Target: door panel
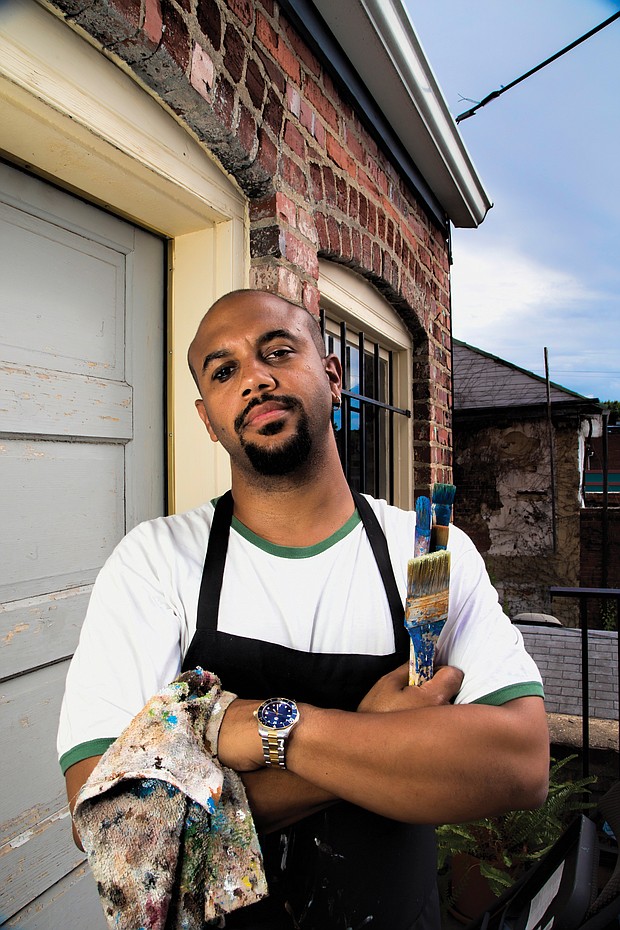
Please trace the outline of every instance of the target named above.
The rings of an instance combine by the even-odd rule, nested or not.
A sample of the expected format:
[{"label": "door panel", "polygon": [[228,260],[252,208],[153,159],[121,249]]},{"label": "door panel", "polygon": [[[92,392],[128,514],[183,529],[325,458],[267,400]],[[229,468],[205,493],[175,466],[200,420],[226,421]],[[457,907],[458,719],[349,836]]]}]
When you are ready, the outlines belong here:
[{"label": "door panel", "polygon": [[105,923],[88,872],[80,873],[84,857],[73,844],[62,778],[56,756],[56,729],[69,657],[75,649],[88,598],[96,573],[121,537],[137,522],[164,513],[164,241],[6,165],[0,164],[0,536],[2,548],[0,580],[0,778],[4,788],[0,826],[0,915],[17,926],[30,925],[25,915],[46,912],[46,928],[66,928],[66,902],[88,901],[81,925],[102,929]]}]

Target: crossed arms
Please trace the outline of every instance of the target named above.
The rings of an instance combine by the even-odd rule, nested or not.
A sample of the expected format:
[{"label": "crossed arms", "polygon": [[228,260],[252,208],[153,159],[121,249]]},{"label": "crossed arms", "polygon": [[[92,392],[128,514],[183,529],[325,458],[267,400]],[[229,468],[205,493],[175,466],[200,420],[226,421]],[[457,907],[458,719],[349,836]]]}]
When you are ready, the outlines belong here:
[{"label": "crossed arms", "polygon": [[[542,804],[546,795],[549,760],[549,741],[543,701],[538,697],[522,697],[498,706],[479,704],[452,705],[450,701],[460,688],[463,673],[451,667],[440,668],[432,680],[419,688],[408,687],[406,665],[381,678],[362,701],[356,713],[300,705],[301,719],[287,742],[287,771],[265,769],[261,744],[253,712],[260,701],[236,699],[227,710],[220,731],[218,753],[221,763],[241,772],[258,829],[265,832],[283,827],[339,800],[346,800],[384,816],[412,823],[460,822],[513,809],[533,808]],[[78,791],[100,758],[91,757],[70,767],[65,775],[71,811]]]}]

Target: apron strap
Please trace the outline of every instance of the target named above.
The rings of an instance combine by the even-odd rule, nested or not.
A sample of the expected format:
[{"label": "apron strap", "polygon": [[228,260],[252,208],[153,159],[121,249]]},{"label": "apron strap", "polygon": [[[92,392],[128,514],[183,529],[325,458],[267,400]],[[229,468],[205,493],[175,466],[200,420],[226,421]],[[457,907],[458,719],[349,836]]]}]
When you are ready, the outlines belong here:
[{"label": "apron strap", "polygon": [[203,630],[217,630],[217,624],[224,571],[234,504],[231,491],[227,490],[218,500],[215,508],[204,565],[198,602],[196,631]]},{"label": "apron strap", "polygon": [[393,623],[395,636],[404,630],[404,609],[395,578],[385,535],[371,506],[363,495],[351,488],[352,496],[360,515],[376,561],[384,586],[389,605]]}]

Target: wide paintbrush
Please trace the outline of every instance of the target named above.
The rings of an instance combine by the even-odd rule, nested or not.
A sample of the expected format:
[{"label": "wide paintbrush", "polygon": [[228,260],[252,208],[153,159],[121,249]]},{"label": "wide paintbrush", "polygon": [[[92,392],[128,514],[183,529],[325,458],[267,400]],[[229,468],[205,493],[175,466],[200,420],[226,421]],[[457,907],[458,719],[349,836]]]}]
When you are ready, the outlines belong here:
[{"label": "wide paintbrush", "polygon": [[450,567],[450,554],[446,549],[412,558],[408,564],[408,582],[405,615],[405,625],[410,637],[409,685],[419,685],[431,678],[433,674],[434,656],[435,647],[448,615]]},{"label": "wide paintbrush", "polygon": [[456,491],[456,485],[435,483],[432,494],[432,517],[431,551],[443,550],[447,548],[450,521],[452,516],[452,509]]}]

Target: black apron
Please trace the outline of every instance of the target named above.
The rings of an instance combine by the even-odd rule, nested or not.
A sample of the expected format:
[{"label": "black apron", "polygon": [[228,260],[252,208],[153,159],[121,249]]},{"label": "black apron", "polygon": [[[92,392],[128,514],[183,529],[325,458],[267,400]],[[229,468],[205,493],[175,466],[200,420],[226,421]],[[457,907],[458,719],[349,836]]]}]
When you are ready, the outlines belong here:
[{"label": "black apron", "polygon": [[[270,894],[269,898],[226,917],[226,927],[258,930],[438,930],[440,922],[436,881],[436,854],[434,829],[429,826],[411,825],[388,819],[346,802],[340,802],[281,831],[259,836]],[[216,504],[198,601],[197,629],[182,666],[184,671],[200,665],[219,676],[225,688],[244,698],[290,697],[316,706],[354,711],[365,694],[380,677],[409,659],[409,638],[403,624],[404,615],[384,535],[374,513],[365,498],[353,491],[353,497],[375,556],[391,610],[396,652],[385,656],[314,654],[218,631],[217,620],[233,507],[231,491],[224,494]]]}]

